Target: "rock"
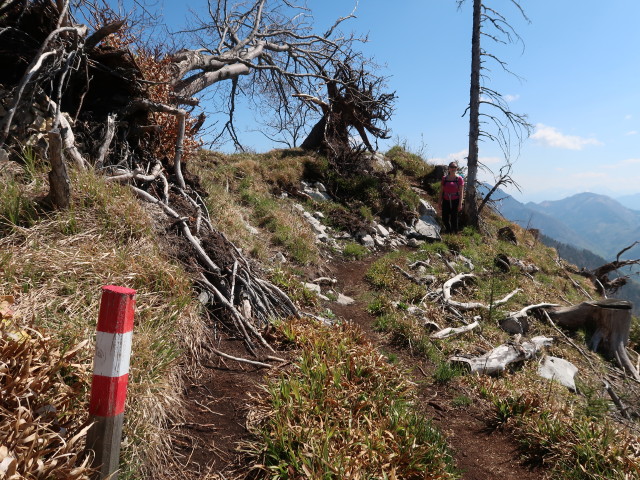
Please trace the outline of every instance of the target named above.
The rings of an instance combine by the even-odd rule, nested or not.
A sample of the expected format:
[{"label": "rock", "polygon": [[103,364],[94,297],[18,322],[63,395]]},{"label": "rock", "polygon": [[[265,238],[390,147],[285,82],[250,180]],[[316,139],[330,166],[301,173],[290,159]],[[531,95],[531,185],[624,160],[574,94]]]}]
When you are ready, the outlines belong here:
[{"label": "rock", "polygon": [[360,243],[361,243],[366,247],[371,248],[375,246],[375,243],[371,235],[365,235],[360,238]]},{"label": "rock", "polygon": [[549,356],[544,356],[540,363],[537,374],[542,377],[550,380],[554,380],[560,383],[575,392],[576,388],[574,378],[578,371],[577,367],[571,363],[561,358]]},{"label": "rock", "polygon": [[246,227],[247,231],[253,235],[259,235],[259,233],[260,233],[258,229],[248,224],[245,224],[245,229]]},{"label": "rock", "polygon": [[409,238],[406,244],[411,247],[415,248],[419,248],[421,245],[425,243],[425,241],[423,240],[419,240],[415,238]]},{"label": "rock", "polygon": [[325,233],[320,233],[322,234],[318,234],[316,238],[319,242],[324,243],[329,243],[329,236]]},{"label": "rock", "polygon": [[277,252],[273,259],[276,262],[282,264],[287,262],[287,260],[283,253],[279,252]]},{"label": "rock", "polygon": [[378,234],[379,235],[383,237],[388,237],[390,233],[389,232],[385,227],[380,224],[376,224],[374,228]]},{"label": "rock", "polygon": [[325,216],[322,212],[318,211],[317,211],[313,213],[313,215],[314,217],[319,220],[323,220],[325,217]]},{"label": "rock", "polygon": [[321,288],[319,285],[312,283],[304,283],[303,286],[308,290],[314,292],[319,295],[321,294]]},{"label": "rock", "polygon": [[304,210],[303,215],[306,218],[310,225],[313,231],[317,234],[325,234],[326,232],[326,226],[322,225],[318,220],[309,213],[305,211]]},{"label": "rock", "polygon": [[374,170],[383,172],[388,173],[393,170],[393,164],[382,154],[378,152],[370,154],[369,158],[371,159]]},{"label": "rock", "polygon": [[4,163],[9,161],[9,156],[6,150],[0,148],[0,164]]},{"label": "rock", "polygon": [[206,291],[202,291],[199,295],[198,297],[198,301],[203,305],[207,305],[208,304],[210,299],[208,294]]},{"label": "rock", "polygon": [[373,238],[375,245],[379,247],[384,247],[385,245],[385,239],[380,237],[376,235]]},{"label": "rock", "polygon": [[420,199],[418,207],[418,212],[421,217],[424,216],[437,217],[437,212],[435,208],[429,203],[423,199]]},{"label": "rock", "polygon": [[326,193],[326,189],[324,185],[320,182],[316,182],[313,187],[309,186],[306,182],[301,182],[301,188],[302,192],[309,196],[314,200],[319,201],[327,201],[332,200],[331,196]]},{"label": "rock", "polygon": [[423,219],[428,217],[424,217],[417,220],[414,226],[412,231],[406,236],[424,240],[440,240],[440,227],[435,220],[428,222]]},{"label": "rock", "polygon": [[356,302],[353,298],[352,298],[339,293],[336,302],[337,303],[341,305],[350,305]]}]

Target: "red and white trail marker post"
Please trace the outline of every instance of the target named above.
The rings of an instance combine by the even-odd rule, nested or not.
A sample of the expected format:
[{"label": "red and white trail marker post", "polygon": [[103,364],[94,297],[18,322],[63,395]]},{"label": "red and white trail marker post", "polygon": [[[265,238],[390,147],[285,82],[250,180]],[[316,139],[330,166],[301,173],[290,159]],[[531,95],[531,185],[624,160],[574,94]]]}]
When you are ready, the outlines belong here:
[{"label": "red and white trail marker post", "polygon": [[110,285],[103,287],[96,337],[96,346],[89,412],[93,424],[87,435],[87,448],[95,453],[93,465],[100,470],[95,478],[101,480],[105,479],[116,480],[119,463],[119,459],[132,340],[135,299],[136,290]]}]

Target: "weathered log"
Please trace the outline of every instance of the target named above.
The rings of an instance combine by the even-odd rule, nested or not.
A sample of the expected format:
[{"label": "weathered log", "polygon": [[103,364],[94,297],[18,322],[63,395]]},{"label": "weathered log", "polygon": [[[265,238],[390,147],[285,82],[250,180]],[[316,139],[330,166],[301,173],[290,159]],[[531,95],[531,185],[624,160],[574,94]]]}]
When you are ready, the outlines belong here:
[{"label": "weathered log", "polygon": [[471,373],[485,374],[490,375],[498,374],[504,371],[508,365],[533,358],[542,347],[551,345],[553,340],[547,337],[540,336],[532,338],[529,342],[500,345],[486,354],[479,357],[470,358],[459,356],[450,357],[449,361],[464,364],[470,369]]},{"label": "weathered log", "polygon": [[571,330],[585,327],[594,329],[589,346],[591,350],[596,351],[601,345],[606,356],[614,358],[621,367],[633,376],[636,380],[640,381],[640,376],[637,370],[628,357],[626,350],[626,346],[629,340],[632,315],[632,306],[631,302],[621,300],[609,299],[592,302],[584,302],[580,304],[567,307],[561,307],[550,309],[548,313],[551,319],[564,328]]}]

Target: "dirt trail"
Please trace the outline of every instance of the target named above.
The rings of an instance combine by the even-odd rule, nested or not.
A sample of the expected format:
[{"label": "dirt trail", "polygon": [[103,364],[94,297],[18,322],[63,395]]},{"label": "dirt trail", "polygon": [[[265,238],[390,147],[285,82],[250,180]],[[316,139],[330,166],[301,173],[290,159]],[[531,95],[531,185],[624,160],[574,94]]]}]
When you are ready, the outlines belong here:
[{"label": "dirt trail", "polygon": [[444,387],[435,387],[425,375],[431,368],[424,359],[413,357],[407,352],[389,344],[385,336],[374,331],[372,326],[374,319],[366,310],[368,293],[367,283],[364,278],[367,270],[375,258],[368,258],[362,261],[348,262],[340,262],[333,265],[332,276],[338,280],[337,289],[356,300],[353,304],[346,306],[332,305],[331,308],[340,318],[358,324],[371,341],[384,351],[394,353],[410,370],[413,376],[412,380],[420,386],[419,390],[426,417],[432,418],[434,423],[447,437],[449,445],[453,448],[458,467],[463,473],[463,480],[482,480],[489,479],[512,480],[533,480],[541,478],[540,472],[531,470],[521,464],[514,440],[499,431],[489,431],[486,427],[486,412],[472,405],[463,409],[453,407],[451,403],[453,394]]},{"label": "dirt trail", "polygon": [[[357,301],[351,305],[345,306],[332,303],[326,305],[340,318],[358,325],[370,341],[387,353],[394,353],[409,369],[412,375],[411,380],[419,385],[424,413],[446,436],[454,452],[458,467],[463,471],[463,480],[532,480],[541,478],[541,472],[531,471],[519,462],[514,441],[500,431],[488,432],[484,419],[486,412],[475,406],[456,408],[450,404],[454,394],[445,387],[434,387],[427,375],[431,367],[426,361],[390,344],[385,336],[375,331],[372,326],[374,319],[366,310],[370,296],[364,275],[376,256],[364,260],[347,262],[337,261],[329,265],[327,273],[338,280],[337,290]],[[215,364],[206,365],[199,376],[188,380],[185,393],[188,401],[185,421],[175,426],[173,437],[180,465],[167,472],[166,478],[181,478],[185,480],[237,478],[240,457],[236,450],[237,442],[248,436],[245,425],[251,393],[258,389],[266,371],[228,361],[215,360]],[[218,348],[223,351],[240,356],[246,355],[240,342],[226,337]]]}]

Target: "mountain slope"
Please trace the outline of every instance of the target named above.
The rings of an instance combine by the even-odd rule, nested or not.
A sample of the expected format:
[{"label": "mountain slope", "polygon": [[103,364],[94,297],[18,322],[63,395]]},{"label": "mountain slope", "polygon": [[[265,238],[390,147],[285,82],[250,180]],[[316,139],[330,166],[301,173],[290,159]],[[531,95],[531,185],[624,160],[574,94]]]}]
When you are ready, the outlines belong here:
[{"label": "mountain slope", "polygon": [[[581,246],[583,242],[589,245],[588,249],[608,259],[613,259],[620,250],[640,239],[640,213],[629,209],[607,196],[590,193],[582,193],[557,201],[547,201],[537,204],[527,202],[526,207],[541,214],[545,214],[561,222],[584,239],[581,243],[577,243],[568,238],[562,236],[560,231],[544,231],[547,235],[566,243],[571,243]],[[636,248],[624,254],[623,258],[637,258],[640,254],[640,248]]]}]

